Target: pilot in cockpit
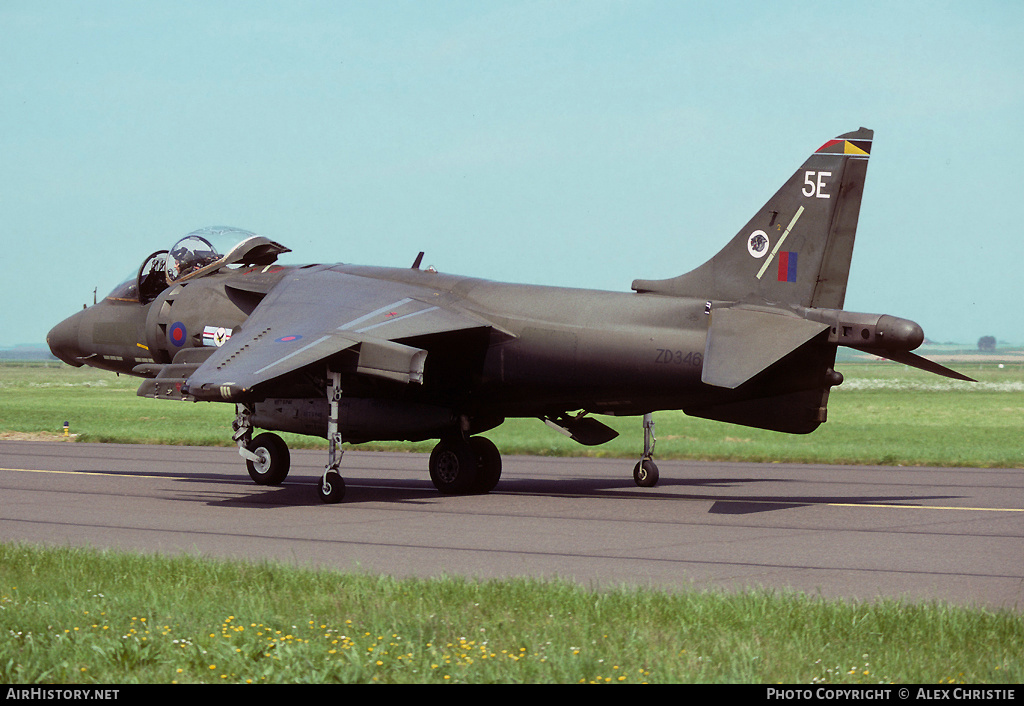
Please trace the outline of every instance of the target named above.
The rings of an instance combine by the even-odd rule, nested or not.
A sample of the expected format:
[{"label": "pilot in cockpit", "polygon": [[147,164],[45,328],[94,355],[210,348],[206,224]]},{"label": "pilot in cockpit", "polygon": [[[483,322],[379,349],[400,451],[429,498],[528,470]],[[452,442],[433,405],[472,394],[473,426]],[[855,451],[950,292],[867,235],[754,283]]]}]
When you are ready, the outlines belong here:
[{"label": "pilot in cockpit", "polygon": [[167,269],[167,276],[169,281],[178,281],[220,260],[223,256],[209,240],[198,235],[192,234],[176,242],[169,254]]}]

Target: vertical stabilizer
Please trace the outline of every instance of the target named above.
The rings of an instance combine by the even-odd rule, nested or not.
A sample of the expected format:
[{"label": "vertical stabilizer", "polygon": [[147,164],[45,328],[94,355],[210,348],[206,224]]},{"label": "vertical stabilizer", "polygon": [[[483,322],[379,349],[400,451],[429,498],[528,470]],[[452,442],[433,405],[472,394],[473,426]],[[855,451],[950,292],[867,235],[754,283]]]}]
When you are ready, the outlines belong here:
[{"label": "vertical stabilizer", "polygon": [[632,287],[635,291],[729,302],[774,304],[841,309],[844,301],[868,159],[874,131],[862,128],[829,141],[812,154],[778,191],[716,256],[691,272],[667,280],[635,280]]}]

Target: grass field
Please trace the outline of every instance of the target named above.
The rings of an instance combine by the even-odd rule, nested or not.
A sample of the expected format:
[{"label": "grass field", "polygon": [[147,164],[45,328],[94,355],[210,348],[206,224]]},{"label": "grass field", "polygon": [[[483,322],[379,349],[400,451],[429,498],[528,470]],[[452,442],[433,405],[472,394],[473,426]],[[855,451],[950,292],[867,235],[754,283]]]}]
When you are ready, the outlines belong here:
[{"label": "grass field", "polygon": [[[467,682],[861,684],[1020,683],[1024,676],[1024,615],[933,604],[831,602],[789,593],[670,593],[636,590],[594,592],[567,583],[520,580],[481,582],[459,579],[399,580],[381,576],[305,571],[280,565],[207,561],[199,557],[164,557],[0,544],[0,683],[378,682],[451,683]],[[1024,467],[1024,371],[1020,366],[974,365],[965,370],[981,383],[955,383],[892,364],[850,364],[840,367],[847,381],[831,395],[830,421],[810,436],[790,436],[690,418],[675,412],[656,413],[659,458],[838,463]],[[231,406],[146,400],[135,396],[137,380],[89,369],[14,363],[0,365],[0,438],[61,438],[65,420],[76,440],[204,445],[230,444]],[[488,434],[504,453],[583,454],[636,457],[642,439],[639,419],[605,419],[623,434],[604,447],[583,448],[534,420],[511,420]],[[378,444],[376,448],[429,450],[428,444]],[[291,446],[323,445],[319,440],[289,436]]]},{"label": "grass field", "polygon": [[[703,420],[672,411],[655,413],[658,458],[898,465],[1024,467],[1024,366],[987,363],[959,367],[979,380],[978,384],[956,382],[899,365],[882,363],[856,363],[839,366],[847,380],[831,393],[828,422],[808,436],[795,436]],[[36,435],[42,438],[61,438],[64,421],[79,441],[200,445],[230,445],[232,405],[148,400],[134,395],[139,380],[92,369],[12,363],[0,365],[0,434]],[[643,442],[639,418],[601,418],[621,433],[618,438],[600,447],[583,447],[532,419],[513,419],[487,434],[504,454],[577,455],[637,457]],[[365,444],[359,448],[429,451],[434,442]],[[325,446],[319,439],[285,435],[292,447]]]},{"label": "grass field", "polygon": [[785,593],[666,593],[630,589],[597,593],[570,584],[527,579],[480,582],[453,578],[422,580],[304,570],[266,563],[212,562],[193,557],[149,557],[66,548],[46,550],[0,543],[0,683],[369,683],[602,683],[921,684],[980,683],[1019,684],[1024,677],[1024,615],[927,604],[909,605],[888,601],[852,605]]}]

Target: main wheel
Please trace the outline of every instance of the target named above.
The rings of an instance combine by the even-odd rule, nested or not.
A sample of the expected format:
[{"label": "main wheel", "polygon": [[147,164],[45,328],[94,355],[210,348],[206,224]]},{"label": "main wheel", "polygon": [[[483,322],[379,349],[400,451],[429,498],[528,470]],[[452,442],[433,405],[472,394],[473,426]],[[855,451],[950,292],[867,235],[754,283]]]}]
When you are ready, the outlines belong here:
[{"label": "main wheel", "polygon": [[476,452],[478,466],[476,482],[472,492],[483,493],[489,493],[497,485],[501,475],[502,465],[500,453],[495,445],[485,437],[478,436],[470,438],[469,443],[472,449]]},{"label": "main wheel", "polygon": [[328,471],[322,478],[318,487],[318,493],[322,502],[330,504],[339,502],[344,498],[345,492],[345,484],[343,479],[340,474],[334,471]]},{"label": "main wheel", "polygon": [[285,479],[290,469],[290,455],[287,445],[278,435],[271,433],[262,433],[253,439],[247,448],[258,457],[259,461],[246,460],[248,472],[253,481],[260,485],[280,485]]},{"label": "main wheel", "polygon": [[657,483],[660,476],[658,468],[652,459],[643,459],[634,466],[633,476],[636,485],[640,487],[654,487]]},{"label": "main wheel", "polygon": [[429,466],[430,478],[437,489],[443,494],[462,494],[473,491],[478,477],[478,454],[470,444],[459,437],[458,439],[442,439],[435,447],[430,455]]}]

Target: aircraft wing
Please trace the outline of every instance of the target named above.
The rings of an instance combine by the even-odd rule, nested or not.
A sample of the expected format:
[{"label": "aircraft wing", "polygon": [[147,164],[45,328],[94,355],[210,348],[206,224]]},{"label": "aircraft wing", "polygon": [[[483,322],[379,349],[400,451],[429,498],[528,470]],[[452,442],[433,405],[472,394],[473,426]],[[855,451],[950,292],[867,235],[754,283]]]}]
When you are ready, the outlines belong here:
[{"label": "aircraft wing", "polygon": [[199,400],[240,401],[248,397],[254,387],[345,351],[355,358],[356,372],[396,381],[421,383],[426,351],[395,341],[416,336],[487,327],[490,323],[470,313],[431,300],[442,296],[427,287],[368,278],[324,268],[297,271],[271,290],[238,331],[187,378],[187,388],[181,391]]}]

